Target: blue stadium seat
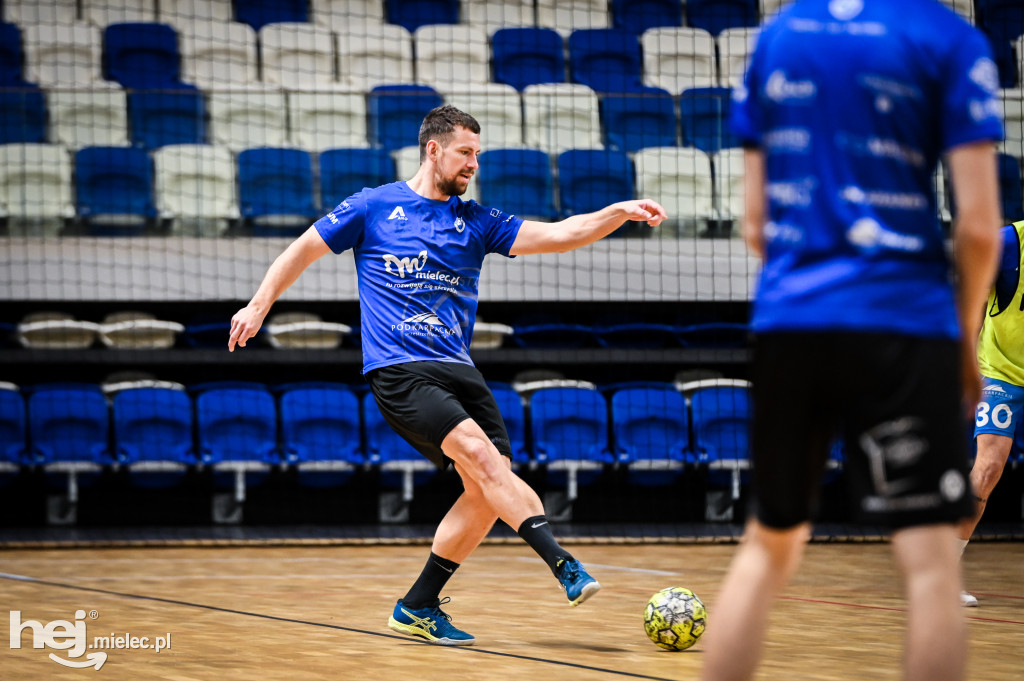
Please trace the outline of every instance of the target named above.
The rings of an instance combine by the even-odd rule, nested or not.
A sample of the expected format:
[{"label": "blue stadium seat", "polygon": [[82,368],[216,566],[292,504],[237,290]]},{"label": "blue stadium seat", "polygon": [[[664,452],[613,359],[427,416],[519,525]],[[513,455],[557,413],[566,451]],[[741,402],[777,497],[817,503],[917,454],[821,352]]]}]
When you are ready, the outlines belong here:
[{"label": "blue stadium seat", "polygon": [[722,149],[739,146],[739,140],[732,132],[729,121],[731,106],[731,88],[693,88],[682,92],[680,99],[681,141],[683,147],[695,147],[709,153],[715,153]]},{"label": "blue stadium seat", "polygon": [[180,57],[176,32],[170,25],[155,23],[121,23],[107,26],[104,32],[103,74],[106,79],[115,81],[128,89],[172,89],[192,87],[180,82]]},{"label": "blue stadium seat", "polygon": [[306,385],[294,384],[281,394],[280,407],[282,438],[282,451],[286,461],[297,468],[300,481],[311,486],[325,487],[343,483],[364,460],[362,452],[360,409],[358,397],[344,384],[311,383]]},{"label": "blue stadium seat", "polygon": [[615,448],[619,461],[628,466],[630,479],[639,484],[649,485],[670,484],[683,472],[684,465],[690,456],[688,412],[685,397],[671,384],[666,383],[656,386],[625,388],[616,391],[611,398],[612,423]]},{"label": "blue stadium seat", "polygon": [[754,27],[758,25],[759,19],[759,0],[686,0],[687,25],[706,30],[714,36],[718,35],[721,31],[729,28],[748,27]]},{"label": "blue stadium seat", "polygon": [[675,146],[677,138],[677,122],[673,97],[665,90],[650,88],[646,92],[621,95],[606,95],[601,99],[600,108],[603,125],[605,146],[619,151],[634,152],[647,147]]},{"label": "blue stadium seat", "polygon": [[114,395],[112,402],[115,451],[118,461],[128,468],[133,484],[143,487],[168,487],[179,483],[185,476],[189,467],[196,462],[193,438],[193,404],[185,390],[154,387],[141,387],[121,391]]},{"label": "blue stadium seat", "polygon": [[530,418],[535,459],[546,466],[550,478],[557,483],[564,478],[567,489],[567,497],[570,502],[577,497],[577,487],[595,479],[605,465],[613,463],[614,459],[608,445],[608,427],[607,404],[601,392],[582,388],[555,387],[538,389],[530,398]]},{"label": "blue stadium seat", "polygon": [[0,90],[0,144],[17,143],[45,143],[47,114],[43,93],[39,90],[31,89],[13,89],[11,90]]},{"label": "blue stadium seat", "polygon": [[319,213],[314,201],[312,158],[309,152],[297,149],[273,148],[259,148],[242,151],[238,156],[239,198],[242,216],[251,222],[253,234],[259,236],[296,235],[307,228]]},{"label": "blue stadium seat", "polygon": [[380,467],[381,481],[385,486],[397,486],[401,488],[403,501],[408,502],[412,500],[414,487],[435,476],[438,468],[403,439],[389,426],[382,416],[372,393],[367,393],[363,398],[363,418],[366,440],[366,451],[369,462]]},{"label": "blue stadium seat", "polygon": [[640,36],[646,29],[660,27],[682,27],[683,4],[682,0],[611,0],[611,8],[614,27]]},{"label": "blue stadium seat", "polygon": [[319,156],[321,200],[321,212],[326,213],[331,211],[346,198],[360,191],[365,187],[375,187],[395,181],[396,173],[394,161],[386,149],[372,149],[354,148],[352,149],[333,149],[322,152]]},{"label": "blue stadium seat", "polygon": [[199,455],[204,463],[217,465],[226,462],[251,462],[265,464],[278,463],[277,434],[277,414],[274,398],[268,390],[256,388],[222,388],[208,390],[196,396],[196,421],[198,428]]},{"label": "blue stadium seat", "polygon": [[492,61],[495,81],[510,85],[521,91],[528,85],[540,83],[559,83],[565,81],[565,65],[562,36],[552,28],[513,27],[500,29],[494,33],[491,39],[493,56]]},{"label": "blue stadium seat", "polygon": [[1001,152],[998,156],[999,179],[1002,211],[1004,222],[1014,222],[1024,217],[1024,193],[1022,193],[1022,180],[1020,162],[1016,157]]},{"label": "blue stadium seat", "polygon": [[107,147],[87,147],[75,153],[76,193],[76,205],[79,216],[89,223],[93,234],[139,233],[148,220],[157,217],[153,199],[153,170],[149,155],[145,150],[137,148]]},{"label": "blue stadium seat", "polygon": [[526,446],[526,430],[525,411],[521,396],[509,384],[488,383],[498,405],[509,436],[514,464],[527,465],[531,462]]},{"label": "blue stadium seat", "polygon": [[615,202],[632,199],[634,195],[634,171],[632,162],[624,152],[595,150],[570,150],[558,155],[558,181],[560,197],[560,213],[562,217],[595,211]]},{"label": "blue stadium seat", "polygon": [[580,29],[572,32],[569,37],[569,68],[572,81],[584,84],[601,93],[642,92],[645,88],[642,82],[643,59],[639,39],[635,34],[616,29]]},{"label": "blue stadium seat", "polygon": [[307,0],[234,0],[234,17],[236,21],[249,24],[257,33],[265,24],[283,22],[308,22]]},{"label": "blue stadium seat", "polygon": [[420,126],[427,113],[443,103],[442,97],[433,88],[423,85],[384,85],[375,87],[370,91],[368,104],[369,124],[369,137],[372,145],[389,150],[393,150],[418,144],[418,135]]},{"label": "blue stadium seat", "polygon": [[989,38],[999,71],[1000,88],[1017,88],[1022,74],[1018,74],[1018,63],[1013,44],[1019,36],[1024,35],[1024,4],[1017,0],[976,0],[978,24]]},{"label": "blue stadium seat", "polygon": [[713,386],[697,389],[691,396],[691,409],[693,429],[693,445],[698,461],[712,471],[726,471],[730,480],[733,500],[738,499],[742,472],[750,468],[749,440],[752,406],[749,388],[732,386]]},{"label": "blue stadium seat", "polygon": [[28,399],[29,433],[32,461],[43,465],[61,462],[77,462],[94,464],[96,468],[113,462],[108,446],[109,418],[107,400],[97,386],[89,384],[64,384],[51,387],[42,386],[32,392]]},{"label": "blue stadium seat", "polygon": [[387,22],[399,25],[411,32],[424,25],[441,24],[457,24],[459,20],[459,0],[389,0],[385,3]]},{"label": "blue stadium seat", "polygon": [[23,76],[23,55],[21,33],[17,25],[10,23],[0,23],[0,87],[22,87],[26,86]]},{"label": "blue stadium seat", "polygon": [[479,157],[480,167],[478,171],[481,203],[518,216],[552,220],[558,218],[554,202],[554,180],[549,156],[543,151],[531,149],[496,149],[483,152]]},{"label": "blue stadium seat", "polygon": [[128,94],[128,108],[131,131],[131,138],[134,145],[148,149],[174,144],[201,144],[206,142],[205,121],[206,117],[203,96],[197,91],[173,92],[133,92]]},{"label": "blue stadium seat", "polygon": [[19,466],[25,461],[27,453],[27,423],[25,402],[20,392],[15,389],[0,389],[0,474],[7,474],[17,471]]}]

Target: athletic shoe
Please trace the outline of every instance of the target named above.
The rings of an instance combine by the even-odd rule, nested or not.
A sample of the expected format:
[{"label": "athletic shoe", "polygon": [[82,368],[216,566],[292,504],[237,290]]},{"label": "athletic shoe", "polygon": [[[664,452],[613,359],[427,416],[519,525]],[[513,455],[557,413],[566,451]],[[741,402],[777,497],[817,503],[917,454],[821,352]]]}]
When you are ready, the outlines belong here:
[{"label": "athletic shoe", "polygon": [[414,609],[406,607],[402,600],[398,600],[393,613],[388,622],[389,628],[397,632],[409,635],[422,637],[432,644],[449,646],[472,645],[475,641],[474,637],[452,625],[450,616],[441,610],[440,606],[449,602],[450,598],[446,598],[424,608]]},{"label": "athletic shoe", "polygon": [[559,559],[556,565],[556,574],[561,587],[565,590],[571,607],[578,606],[600,590],[601,586],[594,578],[590,576],[578,561],[574,560]]},{"label": "athletic shoe", "polygon": [[963,607],[978,607],[979,604],[977,598],[964,590],[960,595],[960,602]]}]

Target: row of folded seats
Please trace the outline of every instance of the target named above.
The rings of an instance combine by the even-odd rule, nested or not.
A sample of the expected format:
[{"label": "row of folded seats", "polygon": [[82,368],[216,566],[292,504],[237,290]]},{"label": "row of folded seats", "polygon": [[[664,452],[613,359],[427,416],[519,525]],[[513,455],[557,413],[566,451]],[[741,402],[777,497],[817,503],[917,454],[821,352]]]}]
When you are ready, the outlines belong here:
[{"label": "row of folded seats", "polygon": [[[746,348],[748,332],[747,324],[720,321],[696,323],[685,321],[673,324],[618,318],[601,324],[589,325],[535,318],[514,326],[477,319],[471,349],[492,349],[507,345],[515,347],[571,349],[589,347],[650,349],[680,347]],[[123,311],[110,314],[100,323],[80,320],[62,312],[40,312],[27,315],[19,324],[0,322],[0,346],[19,346],[31,349],[83,349],[95,346],[98,339],[103,347],[118,349],[156,350],[174,347],[182,339],[182,346],[193,348],[225,348],[231,324],[228,319],[198,321],[188,324],[158,319],[150,313]],[[306,312],[286,312],[272,315],[253,341],[278,349],[320,350],[360,346],[359,326],[321,320],[319,315]]]},{"label": "row of folded seats", "polygon": [[[414,487],[436,473],[437,469],[397,435],[384,421],[370,392],[344,384],[321,382],[271,386],[248,382],[222,382],[186,387],[162,381],[105,393],[99,385],[65,383],[19,387],[0,383],[0,470],[8,480],[26,468],[66,474],[75,486],[86,476],[117,466],[147,477],[171,475],[155,482],[165,484],[196,466],[236,474],[242,496],[247,479],[276,467],[294,467],[309,484],[340,484],[359,468],[376,468],[411,499]],[[568,381],[491,386],[508,428],[515,465],[543,468],[554,483],[564,485],[573,500],[580,485],[587,484],[609,467],[626,468],[634,484],[669,485],[693,465],[724,472],[739,495],[740,472],[748,467],[749,383],[736,379],[707,379],[683,384],[655,383],[622,384],[599,390],[589,383]]]},{"label": "row of folded seats", "polygon": [[[407,147],[391,153],[382,149],[333,149],[316,155],[295,148],[261,148],[244,150],[236,155],[216,145],[168,145],[154,152],[128,147],[87,147],[72,154],[57,144],[0,144],[0,218],[6,218],[7,234],[78,234],[101,235],[180,234],[218,235],[227,232],[260,236],[296,235],[361,188],[413,177],[419,165],[419,147]],[[722,235],[733,234],[732,222],[742,214],[743,151],[736,147],[711,155],[694,148],[654,147],[630,155],[616,150],[572,149],[554,155],[535,148],[495,149],[481,153],[479,170],[464,197],[525,218],[547,221],[600,209],[611,202],[645,196],[661,201],[671,220],[657,230],[634,230],[638,235],[661,234],[667,236],[696,233],[705,225],[728,224]],[[619,235],[632,234],[627,226]]]}]

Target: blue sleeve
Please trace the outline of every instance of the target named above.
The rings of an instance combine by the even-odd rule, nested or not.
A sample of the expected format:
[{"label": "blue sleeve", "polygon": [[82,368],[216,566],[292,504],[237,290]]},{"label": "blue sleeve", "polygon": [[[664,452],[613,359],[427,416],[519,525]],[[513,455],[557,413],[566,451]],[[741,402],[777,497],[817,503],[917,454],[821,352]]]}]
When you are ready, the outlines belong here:
[{"label": "blue sleeve", "polygon": [[317,220],[313,225],[330,248],[335,254],[339,254],[358,245],[362,240],[365,226],[366,198],[364,190],[344,200],[329,213]]},{"label": "blue sleeve", "polygon": [[513,257],[509,253],[524,220],[514,215],[508,214],[496,208],[490,208],[477,204],[474,200],[465,204],[468,217],[472,225],[479,229],[485,237],[485,253],[497,253],[507,257]]},{"label": "blue sleeve", "polygon": [[978,30],[966,26],[962,39],[952,42],[943,79],[944,93],[942,124],[942,147],[944,151],[961,144],[986,140],[1000,141],[1003,136],[1001,103],[998,97],[999,87],[998,69],[992,57],[988,42]]}]

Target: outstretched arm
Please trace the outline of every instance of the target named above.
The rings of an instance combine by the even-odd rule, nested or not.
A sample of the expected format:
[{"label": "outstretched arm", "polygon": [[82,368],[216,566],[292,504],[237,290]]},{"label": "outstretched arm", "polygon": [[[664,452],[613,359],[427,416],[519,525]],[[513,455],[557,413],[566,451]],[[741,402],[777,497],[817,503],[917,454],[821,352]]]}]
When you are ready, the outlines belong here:
[{"label": "outstretched arm", "polygon": [[532,221],[524,221],[510,250],[510,255],[520,255],[557,252],[562,253],[588,245],[608,235],[629,220],[645,221],[652,226],[656,226],[667,217],[664,207],[652,200],[642,199],[615,203],[596,212],[573,216],[554,223],[544,223]]},{"label": "outstretched arm", "polygon": [[247,340],[256,335],[272,305],[308,266],[331,250],[314,227],[310,228],[289,245],[287,249],[277,257],[268,270],[256,293],[248,305],[237,312],[232,319],[228,345],[228,349],[233,352],[236,344],[241,347],[245,347]]}]

